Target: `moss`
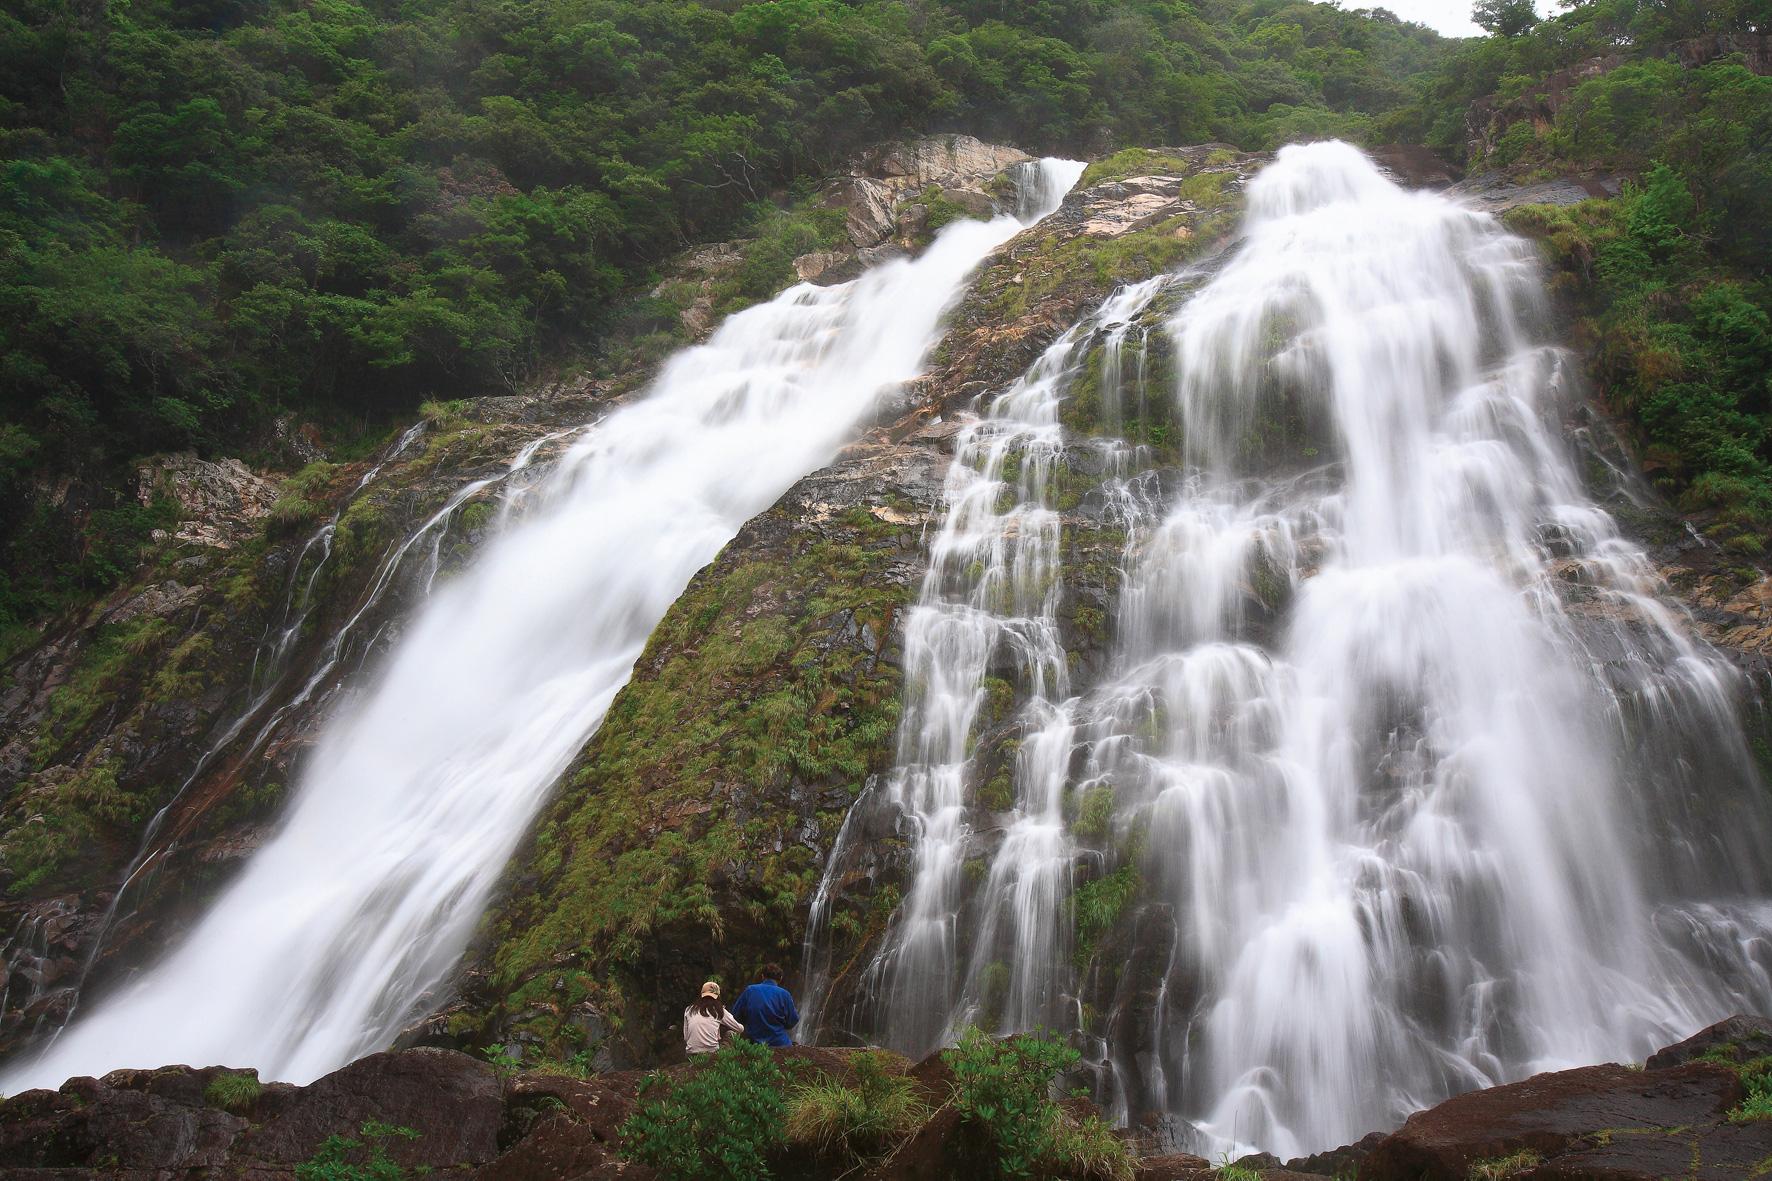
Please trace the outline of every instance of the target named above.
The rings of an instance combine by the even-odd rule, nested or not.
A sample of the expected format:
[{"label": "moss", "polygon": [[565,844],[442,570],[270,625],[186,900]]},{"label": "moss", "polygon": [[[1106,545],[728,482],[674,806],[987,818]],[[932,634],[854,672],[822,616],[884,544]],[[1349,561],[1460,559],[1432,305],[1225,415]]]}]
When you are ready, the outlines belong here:
[{"label": "moss", "polygon": [[1202,242],[1212,239],[1222,224],[1213,218],[1203,226],[1196,226],[1191,215],[1178,215],[1156,224],[1111,238],[1076,237],[1060,243],[1054,235],[1043,240],[1037,262],[1024,266],[1020,283],[1006,284],[996,298],[991,314],[1007,321],[1021,317],[1033,305],[1054,292],[1083,283],[1104,289],[1121,282],[1134,282],[1172,270],[1195,253]]},{"label": "moss", "polygon": [[1186,175],[1197,166],[1186,159],[1153,149],[1133,147],[1124,149],[1091,164],[1078,181],[1077,189],[1085,189],[1104,183],[1139,176],[1163,176]]},{"label": "moss", "polygon": [[1014,807],[1015,797],[1013,774],[1010,765],[1006,764],[998,769],[980,788],[977,795],[977,806],[985,810],[995,812],[1008,811]]},{"label": "moss", "polygon": [[44,720],[32,746],[34,766],[40,770],[85,732],[103,709],[117,706],[120,693],[127,688],[136,669],[147,667],[176,631],[170,620],[163,617],[142,615],[128,622],[102,626],[67,680],[51,694]]},{"label": "moss", "polygon": [[1073,900],[1075,934],[1073,962],[1080,970],[1089,963],[1101,938],[1120,922],[1141,887],[1141,880],[1134,866],[1128,863],[1109,875],[1085,883],[1076,890]]},{"label": "moss", "polygon": [[979,980],[980,1027],[990,1029],[1000,1024],[1004,1007],[1007,1000],[1011,977],[1009,967],[1001,961],[993,961],[981,970]]},{"label": "moss", "polygon": [[40,776],[36,785],[25,787],[9,819],[9,827],[0,838],[0,858],[13,879],[7,890],[14,897],[27,896],[43,887],[63,883],[75,862],[91,851],[90,844],[107,830],[137,825],[150,815],[159,802],[121,790],[118,781],[120,762],[114,759],[97,763],[56,781]]},{"label": "moss", "polygon": [[1467,1174],[1469,1181],[1501,1181],[1527,1173],[1543,1162],[1542,1153],[1529,1149],[1523,1149],[1507,1155],[1476,1161],[1471,1164]]},{"label": "moss", "polygon": [[[800,784],[857,795],[868,775],[887,769],[898,716],[898,672],[857,641],[857,627],[883,637],[908,593],[883,575],[897,548],[878,539],[899,529],[865,515],[783,557],[751,559],[732,550],[693,582],[662,620],[599,731],[567,778],[559,801],[537,827],[524,869],[539,885],[517,897],[492,922],[493,966],[507,1012],[529,1003],[557,1003],[539,971],[566,956],[586,965],[593,1001],[617,1014],[660,930],[720,942],[736,923],[770,957],[792,956],[792,933],[819,875],[813,852],[788,832],[786,794]],[[842,818],[835,810],[817,820],[828,842]]]},{"label": "moss", "polygon": [[1099,784],[1082,791],[1077,801],[1075,818],[1072,823],[1072,831],[1078,838],[1091,843],[1104,842],[1109,833],[1113,818],[1116,799],[1115,790],[1111,785]]}]

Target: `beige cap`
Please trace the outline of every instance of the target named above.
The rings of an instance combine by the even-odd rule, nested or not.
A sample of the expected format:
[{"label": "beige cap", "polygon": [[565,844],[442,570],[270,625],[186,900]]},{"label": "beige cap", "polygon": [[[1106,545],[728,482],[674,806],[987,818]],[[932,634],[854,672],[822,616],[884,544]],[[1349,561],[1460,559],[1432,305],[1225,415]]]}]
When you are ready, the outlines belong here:
[{"label": "beige cap", "polygon": [[705,998],[711,997],[717,999],[720,995],[720,987],[716,982],[708,981],[703,984],[701,990],[701,996]]}]

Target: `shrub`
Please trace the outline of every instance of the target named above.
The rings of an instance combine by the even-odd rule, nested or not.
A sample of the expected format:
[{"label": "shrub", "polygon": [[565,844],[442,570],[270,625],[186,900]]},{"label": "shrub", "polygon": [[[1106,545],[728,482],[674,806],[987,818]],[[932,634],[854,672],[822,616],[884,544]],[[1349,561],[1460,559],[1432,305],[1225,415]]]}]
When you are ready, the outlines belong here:
[{"label": "shrub", "polygon": [[297,1181],[404,1181],[408,1172],[388,1155],[386,1144],[393,1139],[416,1139],[419,1135],[414,1129],[366,1121],[359,1129],[360,1139],[335,1135],[327,1137],[309,1160],[296,1166],[295,1173]]},{"label": "shrub", "polygon": [[650,1165],[671,1181],[762,1181],[770,1175],[765,1156],[782,1135],[782,1074],[768,1048],[741,1039],[729,1044],[694,1068],[690,1076],[674,1084],[662,1074],[651,1075],[642,1086],[638,1106],[621,1128],[623,1157]]},{"label": "shrub", "polygon": [[943,1058],[956,1077],[952,1103],[1001,1177],[1020,1178],[1051,1173],[1121,1181],[1132,1173],[1128,1151],[1097,1118],[1073,1122],[1050,1097],[1055,1077],[1079,1061],[1079,1053],[1056,1039],[1043,1035],[1023,1034],[1000,1042],[970,1028],[956,1047],[943,1052]]},{"label": "shrub", "polygon": [[205,1099],[210,1105],[235,1114],[241,1114],[251,1109],[258,1100],[262,1087],[255,1072],[227,1072],[218,1075],[210,1081],[205,1090]]},{"label": "shrub", "polygon": [[851,1061],[856,1075],[855,1087],[848,1087],[826,1076],[794,1090],[788,1099],[785,1132],[788,1142],[808,1148],[820,1154],[835,1153],[857,1162],[885,1151],[917,1130],[929,1116],[928,1108],[918,1099],[908,1078],[888,1073],[886,1055],[872,1051],[856,1054]]}]

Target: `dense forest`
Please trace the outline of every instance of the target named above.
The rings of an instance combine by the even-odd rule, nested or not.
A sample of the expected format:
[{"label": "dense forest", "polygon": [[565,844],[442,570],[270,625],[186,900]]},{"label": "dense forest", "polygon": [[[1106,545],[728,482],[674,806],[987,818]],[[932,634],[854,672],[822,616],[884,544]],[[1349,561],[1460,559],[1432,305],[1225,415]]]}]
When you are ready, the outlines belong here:
[{"label": "dense forest", "polygon": [[[366,447],[425,399],[514,390],[567,355],[591,360],[614,328],[631,336],[674,320],[641,296],[661,261],[688,244],[774,227],[785,260],[816,245],[829,222],[774,214],[862,145],[909,132],[960,130],[1032,149],[1094,155],[1124,144],[1223,142],[1255,150],[1334,134],[1361,142],[1422,141],[1473,169],[1621,172],[1644,185],[1542,228],[1576,272],[1612,392],[1676,492],[1731,511],[1736,543],[1752,549],[1772,511],[1765,236],[1770,233],[1767,82],[1727,55],[1690,70],[1665,55],[1686,38],[1766,28],[1765,0],[1594,0],[1541,22],[1524,0],[1481,0],[1490,38],[1453,42],[1383,12],[1277,0],[949,0],[945,2],[735,0],[22,0],[0,13],[0,372],[0,624],[37,619],[115,581],[168,510],[137,501],[130,459],[163,449],[223,450],[279,464],[277,417],[320,425],[335,455]],[[1474,149],[1466,115],[1478,104],[1521,102],[1557,70],[1610,53],[1629,62],[1579,86],[1552,119],[1524,118]]]}]

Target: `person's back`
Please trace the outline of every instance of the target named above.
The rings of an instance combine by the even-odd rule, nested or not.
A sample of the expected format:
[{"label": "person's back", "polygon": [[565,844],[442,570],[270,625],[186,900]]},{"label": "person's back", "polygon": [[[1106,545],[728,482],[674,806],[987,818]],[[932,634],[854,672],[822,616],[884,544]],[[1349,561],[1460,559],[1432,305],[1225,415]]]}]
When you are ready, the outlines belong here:
[{"label": "person's back", "polygon": [[788,1032],[798,1023],[799,1016],[791,995],[780,983],[782,972],[778,966],[772,964],[764,967],[762,980],[745,988],[732,1005],[733,1016],[743,1024],[746,1037],[761,1044],[780,1047],[790,1046],[794,1043]]},{"label": "person's back", "polygon": [[700,998],[684,1010],[684,1036],[686,1053],[692,1057],[716,1052],[720,1047],[724,1030],[742,1034],[745,1028],[719,1002],[719,984],[709,981],[703,985]]}]

